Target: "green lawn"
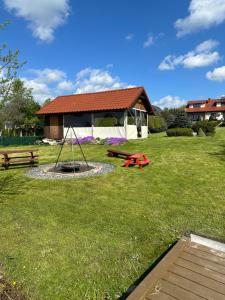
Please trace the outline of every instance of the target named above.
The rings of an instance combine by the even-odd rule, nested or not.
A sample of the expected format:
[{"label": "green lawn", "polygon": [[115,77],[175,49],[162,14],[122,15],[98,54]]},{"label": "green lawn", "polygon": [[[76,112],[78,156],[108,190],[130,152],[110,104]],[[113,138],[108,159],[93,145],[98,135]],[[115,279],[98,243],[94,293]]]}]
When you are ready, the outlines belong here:
[{"label": "green lawn", "polygon": [[[11,282],[15,281],[18,286],[33,299],[58,299],[116,299],[140,276],[169,245],[188,231],[192,231],[213,237],[225,239],[225,129],[220,128],[215,137],[185,137],[169,138],[162,134],[156,134],[143,141],[132,141],[118,148],[133,152],[145,152],[154,163],[141,170],[135,168],[125,169],[121,167],[122,161],[118,159],[105,157],[107,146],[97,145],[87,145],[83,147],[89,160],[109,162],[114,163],[117,167],[113,173],[99,177],[86,178],[75,180],[55,181],[30,179],[24,176],[26,169],[0,171],[0,261],[4,266],[5,275]],[[59,146],[39,146],[40,158],[41,163],[54,162],[59,150]],[[69,158],[70,151],[69,147],[64,150],[63,156]]]}]

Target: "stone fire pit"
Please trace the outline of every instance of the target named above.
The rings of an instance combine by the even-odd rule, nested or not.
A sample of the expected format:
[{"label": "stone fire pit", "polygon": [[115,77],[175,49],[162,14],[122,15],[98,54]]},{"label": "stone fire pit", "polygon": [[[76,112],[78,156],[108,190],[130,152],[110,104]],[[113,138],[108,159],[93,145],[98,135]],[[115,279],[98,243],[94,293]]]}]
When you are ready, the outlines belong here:
[{"label": "stone fire pit", "polygon": [[115,168],[115,166],[111,164],[98,162],[88,162],[88,167],[84,161],[75,161],[75,163],[70,161],[71,162],[62,162],[57,165],[57,168],[55,168],[55,164],[47,164],[32,168],[25,174],[29,177],[39,179],[76,179],[82,177],[93,176],[97,176],[105,174],[112,172]]}]

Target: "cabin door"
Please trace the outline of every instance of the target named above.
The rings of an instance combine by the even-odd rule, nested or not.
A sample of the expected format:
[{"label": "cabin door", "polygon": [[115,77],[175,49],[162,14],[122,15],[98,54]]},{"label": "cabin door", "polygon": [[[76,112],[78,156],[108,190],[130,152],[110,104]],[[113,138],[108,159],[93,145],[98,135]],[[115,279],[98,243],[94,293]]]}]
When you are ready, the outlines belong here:
[{"label": "cabin door", "polygon": [[62,139],[63,137],[63,115],[51,115],[50,118],[49,122],[50,124],[50,130],[49,137],[53,139]]}]

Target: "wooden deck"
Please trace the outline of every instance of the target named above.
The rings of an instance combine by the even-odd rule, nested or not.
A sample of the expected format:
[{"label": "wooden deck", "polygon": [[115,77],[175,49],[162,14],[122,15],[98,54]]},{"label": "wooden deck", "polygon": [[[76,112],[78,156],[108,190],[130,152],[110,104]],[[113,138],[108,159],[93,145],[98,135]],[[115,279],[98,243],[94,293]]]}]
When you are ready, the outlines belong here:
[{"label": "wooden deck", "polygon": [[174,299],[187,300],[198,300],[203,299],[218,300],[222,299],[225,300],[225,244],[214,241],[193,235],[193,238],[182,238],[168,253],[145,278],[128,297],[127,300],[170,300]]}]

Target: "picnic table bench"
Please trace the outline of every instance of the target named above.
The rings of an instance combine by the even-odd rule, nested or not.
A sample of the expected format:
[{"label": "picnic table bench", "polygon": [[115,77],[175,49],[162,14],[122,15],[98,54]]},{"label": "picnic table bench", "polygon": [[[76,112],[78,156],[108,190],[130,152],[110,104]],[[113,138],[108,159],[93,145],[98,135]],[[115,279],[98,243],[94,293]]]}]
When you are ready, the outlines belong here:
[{"label": "picnic table bench", "polygon": [[107,149],[108,154],[106,154],[110,157],[118,157],[127,158],[133,154],[134,153],[130,153],[122,151],[109,149],[108,151]]},{"label": "picnic table bench", "polygon": [[9,166],[24,165],[29,165],[33,166],[37,164],[38,162],[38,155],[34,153],[38,151],[37,149],[27,149],[25,150],[16,150],[0,151],[0,155],[2,155],[3,156],[1,165],[5,168],[5,170],[9,168]]},{"label": "picnic table bench", "polygon": [[141,153],[136,153],[132,155],[131,155],[126,159],[124,163],[124,167],[129,167],[131,165],[138,165],[141,170],[143,166],[147,165],[151,162],[145,154]]}]

